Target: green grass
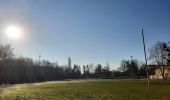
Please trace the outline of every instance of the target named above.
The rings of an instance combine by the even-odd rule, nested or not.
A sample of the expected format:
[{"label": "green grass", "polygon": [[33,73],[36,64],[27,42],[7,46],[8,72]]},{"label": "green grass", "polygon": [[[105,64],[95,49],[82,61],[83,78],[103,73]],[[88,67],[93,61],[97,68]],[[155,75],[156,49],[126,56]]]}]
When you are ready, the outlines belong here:
[{"label": "green grass", "polygon": [[170,81],[161,80],[157,81],[151,81],[151,84],[149,90],[147,87],[147,81],[141,80],[88,80],[86,81],[73,82],[59,83],[47,83],[36,85],[16,85],[9,87],[3,89],[0,93],[0,99],[5,100],[170,100]]}]

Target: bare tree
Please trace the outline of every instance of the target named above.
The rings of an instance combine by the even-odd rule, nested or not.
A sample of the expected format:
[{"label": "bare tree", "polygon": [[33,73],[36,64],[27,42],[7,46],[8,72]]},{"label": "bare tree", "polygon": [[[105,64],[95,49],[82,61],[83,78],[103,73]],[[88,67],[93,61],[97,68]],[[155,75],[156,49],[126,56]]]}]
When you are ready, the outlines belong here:
[{"label": "bare tree", "polygon": [[110,66],[109,62],[106,62],[106,66],[104,68],[105,70],[110,71]]},{"label": "bare tree", "polygon": [[4,60],[8,58],[10,58],[14,55],[13,52],[13,48],[12,50],[11,45],[5,45],[5,46],[1,44],[0,47],[0,60]]},{"label": "bare tree", "polygon": [[94,73],[95,71],[94,67],[95,67],[93,63],[92,63],[88,65],[89,67],[90,73]]},{"label": "bare tree", "polygon": [[100,64],[98,64],[95,69],[95,76],[97,77],[101,77],[102,75],[102,65]]},{"label": "bare tree", "polygon": [[168,53],[166,49],[167,47],[167,43],[158,41],[151,49],[149,49],[150,56],[149,59],[152,60],[155,65],[159,65],[160,67],[159,66],[161,73],[161,74],[163,78],[164,80],[165,78],[165,68],[167,67],[163,66],[160,65],[166,65],[168,57]]},{"label": "bare tree", "polygon": [[127,66],[126,60],[122,60],[120,64],[120,68],[119,66],[118,70],[123,72],[127,70],[126,64]]}]

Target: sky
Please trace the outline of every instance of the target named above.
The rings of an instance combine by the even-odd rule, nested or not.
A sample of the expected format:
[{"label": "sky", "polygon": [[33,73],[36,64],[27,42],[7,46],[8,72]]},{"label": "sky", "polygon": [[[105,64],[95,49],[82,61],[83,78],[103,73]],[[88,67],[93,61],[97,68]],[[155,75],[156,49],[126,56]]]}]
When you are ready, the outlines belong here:
[{"label": "sky", "polygon": [[[170,42],[170,0],[0,0],[0,42],[4,44],[10,44],[14,49],[16,56],[21,56],[33,58],[34,60],[38,60],[38,55],[42,55],[41,59],[45,59],[54,62],[58,62],[59,65],[63,65],[67,64],[68,57],[71,57],[73,65],[74,64],[84,65],[93,63],[94,64],[101,64],[105,65],[108,61],[112,68],[116,69],[120,64],[121,59],[130,59],[131,55],[135,59],[144,61],[144,57],[141,33],[141,30],[143,27],[145,36],[147,53],[148,49],[158,41]],[[23,31],[21,38],[17,39],[11,39],[5,36],[3,29],[10,25],[16,25],[20,27]]]}]

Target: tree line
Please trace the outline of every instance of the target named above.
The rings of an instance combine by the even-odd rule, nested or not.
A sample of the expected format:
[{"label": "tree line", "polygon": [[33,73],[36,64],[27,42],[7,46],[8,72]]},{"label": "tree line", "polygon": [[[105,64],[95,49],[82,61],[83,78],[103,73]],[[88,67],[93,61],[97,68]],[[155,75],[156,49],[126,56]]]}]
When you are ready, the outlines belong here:
[{"label": "tree line", "polygon": [[103,66],[99,64],[95,67],[95,69],[93,64],[80,66],[81,65],[74,64],[74,66],[71,66],[71,59],[69,56],[68,61],[68,65],[59,66],[57,63],[53,63],[49,61],[45,60],[37,61],[39,60],[34,61],[33,59],[25,57],[15,57],[13,50],[10,45],[4,45],[0,44],[0,84],[7,84],[24,83],[37,82],[46,81],[50,81],[67,79],[71,79],[88,78],[106,77],[110,77],[111,73],[110,68],[110,66],[107,62],[107,67],[106,65],[103,69],[102,67]]},{"label": "tree line", "polygon": [[[92,78],[119,78],[121,77],[126,78],[124,77],[133,78],[146,78],[147,72],[145,63],[136,59],[132,59],[122,60],[120,66],[117,70],[111,70],[111,66],[108,62],[104,67],[100,64],[94,65],[95,64],[84,65],[80,66],[80,65],[75,64],[72,66],[70,56],[68,59],[68,64],[66,65],[60,66],[56,63],[53,63],[49,61],[45,60],[34,60],[30,58],[22,57],[15,57],[14,52],[10,45],[4,45],[0,44],[0,84],[5,84],[26,83],[33,82],[50,81],[68,79]],[[160,65],[165,65],[166,65],[170,64],[170,48],[166,42],[158,42],[149,49],[149,55],[148,60],[152,63],[150,64],[158,65],[162,66],[160,67],[163,78],[165,78],[165,68],[168,68]],[[152,70],[153,70],[158,67],[151,66],[153,67],[149,67],[149,73],[151,74]]]},{"label": "tree line", "polygon": [[126,76],[128,78],[133,78],[134,79],[139,78],[137,79],[142,78],[146,78],[147,74],[146,67],[145,63],[141,61],[139,61],[136,59],[132,59],[128,60],[122,60],[120,64],[120,67],[118,68],[119,74],[117,71],[117,74],[115,75],[120,76],[124,76],[125,77]]}]

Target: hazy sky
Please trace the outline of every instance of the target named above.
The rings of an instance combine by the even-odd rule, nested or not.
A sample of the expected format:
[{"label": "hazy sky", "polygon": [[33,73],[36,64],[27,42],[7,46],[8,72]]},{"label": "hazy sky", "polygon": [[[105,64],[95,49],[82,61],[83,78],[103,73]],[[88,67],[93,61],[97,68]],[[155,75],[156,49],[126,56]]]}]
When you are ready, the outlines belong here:
[{"label": "hazy sky", "polygon": [[[67,64],[67,58],[71,57],[73,63],[82,65],[83,64],[88,64],[92,63],[97,64],[104,64],[108,61],[114,69],[119,66],[120,60],[124,59],[128,59],[132,56],[137,59],[144,60],[143,49],[142,44],[141,33],[141,29],[144,28],[144,32],[146,37],[146,48],[149,48],[158,41],[170,41],[170,0],[0,0],[0,29],[1,35],[0,40],[4,43],[10,43],[15,50],[16,55],[19,56],[30,57],[37,60],[40,53],[42,55],[42,59],[46,59],[52,61],[57,61],[60,65]],[[24,31],[20,39],[14,40],[7,38],[3,33],[4,28],[9,25],[17,25],[21,27]]]}]

